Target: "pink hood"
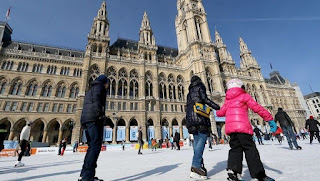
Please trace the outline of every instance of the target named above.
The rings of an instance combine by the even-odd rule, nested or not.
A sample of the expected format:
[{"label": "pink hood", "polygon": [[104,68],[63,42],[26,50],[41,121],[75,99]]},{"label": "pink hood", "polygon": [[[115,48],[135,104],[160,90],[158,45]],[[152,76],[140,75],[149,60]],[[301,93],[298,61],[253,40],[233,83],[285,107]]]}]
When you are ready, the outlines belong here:
[{"label": "pink hood", "polygon": [[217,111],[217,116],[222,117],[226,116],[226,121],[225,130],[227,135],[234,133],[246,133],[252,135],[253,131],[248,115],[248,108],[252,109],[256,113],[262,117],[266,121],[274,120],[273,119],[272,115],[264,108],[255,101],[254,101],[250,95],[246,93],[243,89],[236,87],[228,90],[226,94],[226,99],[224,104],[221,109]]}]

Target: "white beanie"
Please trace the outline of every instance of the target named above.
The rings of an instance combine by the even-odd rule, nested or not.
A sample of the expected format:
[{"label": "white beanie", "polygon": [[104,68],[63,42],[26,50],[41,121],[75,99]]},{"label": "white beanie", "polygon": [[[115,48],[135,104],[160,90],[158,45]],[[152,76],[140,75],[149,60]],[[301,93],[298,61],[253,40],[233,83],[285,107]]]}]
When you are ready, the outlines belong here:
[{"label": "white beanie", "polygon": [[245,84],[239,79],[232,79],[228,81],[227,84],[227,89],[235,88],[236,87],[240,88]]}]

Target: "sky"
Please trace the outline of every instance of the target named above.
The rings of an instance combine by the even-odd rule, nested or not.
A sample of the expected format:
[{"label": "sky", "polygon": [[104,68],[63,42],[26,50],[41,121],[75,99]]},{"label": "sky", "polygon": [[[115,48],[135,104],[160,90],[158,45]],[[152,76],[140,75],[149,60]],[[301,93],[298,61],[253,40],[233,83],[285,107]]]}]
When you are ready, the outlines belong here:
[{"label": "sky", "polygon": [[[311,89],[320,92],[319,72],[320,68],[320,1],[316,0],[301,1],[297,0],[270,0],[266,1],[248,0],[202,0],[206,11],[211,35],[214,42],[214,32],[216,27],[228,49],[231,53],[238,66],[240,61],[239,36],[243,38],[262,69],[262,73],[265,78],[269,78],[269,73],[275,70],[279,71],[281,75],[292,83],[298,83],[304,95],[311,93]],[[0,4],[0,20],[5,20],[6,11],[11,7],[11,11],[9,24],[13,29],[12,40],[31,42],[75,49],[84,50],[87,44],[87,35],[91,28],[95,16],[103,0],[1,0]],[[107,0],[107,8],[110,25],[111,44],[119,37],[135,40],[139,40],[139,31],[144,11],[147,11],[156,40],[157,44],[177,48],[175,25],[175,17],[177,13],[176,0]],[[269,67],[271,62],[273,70]]]}]

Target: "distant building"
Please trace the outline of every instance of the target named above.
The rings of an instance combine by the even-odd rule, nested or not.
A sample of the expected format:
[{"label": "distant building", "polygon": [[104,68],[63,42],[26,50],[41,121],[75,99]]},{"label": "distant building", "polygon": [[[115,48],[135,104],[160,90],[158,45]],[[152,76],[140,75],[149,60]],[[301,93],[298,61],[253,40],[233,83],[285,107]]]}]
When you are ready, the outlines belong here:
[{"label": "distant building", "polygon": [[305,100],[301,90],[299,86],[295,83],[291,85],[294,87],[292,88],[294,88],[300,104],[301,106],[305,111],[307,118],[310,114],[311,116],[311,113],[307,105],[306,100]]},{"label": "distant building", "polygon": [[[216,29],[214,35],[215,40],[211,39],[207,16],[201,0],[177,0],[176,28],[178,48],[173,48],[157,45],[147,13],[143,15],[138,41],[119,38],[110,46],[109,23],[106,2],[103,2],[94,20],[88,36],[88,43],[84,51],[31,43],[11,41],[12,28],[6,23],[0,23],[0,124],[5,124],[8,131],[7,139],[17,140],[26,120],[34,121],[31,132],[31,140],[55,144],[63,138],[67,138],[69,142],[84,139],[80,123],[84,96],[89,87],[89,83],[101,74],[107,75],[111,80],[105,107],[107,113],[105,141],[112,143],[119,141],[136,142],[135,135],[137,126],[142,126],[145,141],[151,137],[161,139],[173,134],[176,130],[180,132],[182,138],[187,136],[185,113],[186,98],[191,76],[198,75],[205,84],[209,98],[221,105],[225,98],[226,82],[233,78],[239,78],[244,81],[247,91],[255,100],[275,115],[278,107],[283,107],[295,123],[296,128],[304,128],[305,111],[301,106],[294,87],[277,72],[272,72],[269,80],[262,77],[261,68],[242,38],[239,38],[240,58],[240,67],[236,67],[235,62]],[[212,113],[211,119],[212,130],[217,133],[217,124],[224,135],[224,122],[216,122]],[[265,124],[259,116],[250,110],[249,114],[254,123],[264,128]]]},{"label": "distant building", "polygon": [[312,116],[315,118],[320,119],[320,92],[314,92],[310,94],[304,96],[304,98],[306,101],[308,107],[310,111]]}]

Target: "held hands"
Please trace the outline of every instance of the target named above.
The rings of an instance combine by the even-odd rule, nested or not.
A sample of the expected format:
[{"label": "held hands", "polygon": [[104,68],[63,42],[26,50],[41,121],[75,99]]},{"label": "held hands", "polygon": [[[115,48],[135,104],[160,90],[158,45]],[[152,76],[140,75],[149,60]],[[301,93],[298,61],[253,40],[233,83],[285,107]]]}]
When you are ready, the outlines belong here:
[{"label": "held hands", "polygon": [[270,120],[272,121],[268,121],[268,123],[270,127],[270,132],[275,133],[277,129],[277,126],[274,120]]}]

